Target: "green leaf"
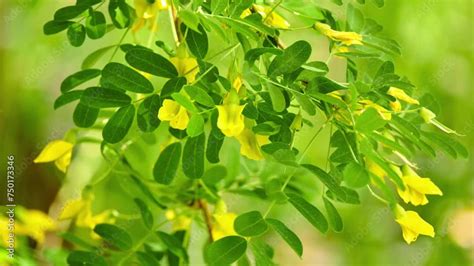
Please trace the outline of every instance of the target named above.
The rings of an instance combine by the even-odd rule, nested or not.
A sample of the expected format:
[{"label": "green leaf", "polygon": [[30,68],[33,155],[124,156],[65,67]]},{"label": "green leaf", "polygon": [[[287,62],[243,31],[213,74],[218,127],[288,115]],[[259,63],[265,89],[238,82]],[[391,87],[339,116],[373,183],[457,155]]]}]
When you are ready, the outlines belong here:
[{"label": "green leaf", "polygon": [[209,168],[204,174],[202,178],[206,185],[213,186],[217,184],[220,181],[224,180],[227,175],[227,168],[221,165],[216,165],[214,166]]},{"label": "green leaf", "polygon": [[112,62],[107,64],[102,71],[102,76],[100,82],[102,86],[107,88],[119,90],[125,90],[137,93],[150,93],[154,91],[153,85],[149,80],[139,73],[131,68],[119,63]]},{"label": "green leaf", "polygon": [[180,241],[174,236],[158,230],[157,234],[160,239],[166,246],[170,252],[181,258],[186,261],[188,261],[188,255],[185,249],[182,245]]},{"label": "green leaf", "polygon": [[289,201],[307,220],[316,228],[323,233],[326,233],[328,230],[328,223],[326,219],[322,213],[313,205],[308,202],[303,198],[297,194],[293,193],[287,193],[288,198],[289,196]]},{"label": "green leaf", "polygon": [[371,35],[364,35],[363,38],[362,42],[368,46],[375,48],[385,53],[393,55],[401,55],[401,51],[400,47],[398,43],[392,40],[382,38]]},{"label": "green leaf", "polygon": [[125,0],[110,0],[108,8],[109,13],[112,21],[115,27],[119,29],[123,29],[128,27],[130,25],[131,21],[130,12],[131,8],[126,4]]},{"label": "green leaf", "polygon": [[159,109],[161,105],[161,99],[159,95],[154,94],[148,97],[139,105],[137,113],[137,124],[141,131],[146,132],[151,132],[155,130],[160,124],[160,120],[158,119],[158,115]]},{"label": "green leaf", "polygon": [[73,266],[107,266],[107,263],[103,257],[93,252],[81,251],[79,251],[75,250],[77,251],[72,251],[68,256],[67,261],[68,265]]},{"label": "green leaf", "polygon": [[267,72],[269,76],[277,76],[283,74],[291,73],[304,64],[309,58],[311,54],[311,46],[308,42],[301,40],[294,43],[290,46],[285,49],[282,55],[276,56],[273,60],[268,68]]},{"label": "green leaf", "polygon": [[[243,22],[243,20],[239,19],[226,17],[222,16],[223,17],[217,17],[220,22],[225,24],[237,32],[250,39],[257,40],[258,40],[258,36],[254,29],[250,27],[251,26],[247,23]],[[213,20],[208,20],[211,21]]]},{"label": "green leaf", "polygon": [[90,7],[94,5],[98,4],[102,2],[102,0],[76,0],[76,6],[85,6]]},{"label": "green leaf", "polygon": [[193,30],[197,32],[199,32],[199,17],[192,11],[186,9],[182,9],[182,10],[178,12],[178,16],[185,25]]},{"label": "green leaf", "polygon": [[271,99],[273,110],[276,112],[281,112],[285,110],[286,108],[286,101],[282,89],[270,83],[267,83],[267,89],[269,93]]},{"label": "green leaf", "polygon": [[[456,150],[453,145],[456,142],[454,142],[448,138],[440,134],[435,134],[430,132],[422,131],[421,132],[423,137],[430,143],[434,146],[436,146],[441,149],[447,154],[454,158],[457,158],[457,154]],[[462,152],[467,154],[467,151],[462,151]]]},{"label": "green leaf", "polygon": [[219,14],[223,12],[227,7],[229,3],[229,1],[227,0],[212,0],[211,3],[211,8],[212,14]]},{"label": "green leaf", "polygon": [[318,177],[323,184],[338,197],[342,199],[346,199],[347,196],[345,192],[335,179],[330,175],[323,170],[316,166],[309,164],[303,164],[302,166]]},{"label": "green leaf", "polygon": [[87,36],[92,39],[98,39],[104,36],[107,30],[105,17],[103,13],[98,11],[94,11],[90,13],[90,14],[86,19],[86,28]]},{"label": "green leaf", "polygon": [[337,5],[342,6],[340,5],[344,5],[343,4],[342,0],[330,0]]},{"label": "green leaf", "polygon": [[321,76],[316,76],[310,83],[311,89],[316,89],[318,92],[326,94],[334,91],[343,90],[347,90],[348,88],[344,86],[343,86],[336,82],[328,78]]},{"label": "green leaf", "polygon": [[65,21],[76,18],[89,8],[86,6],[67,6],[57,10],[54,15],[54,20],[57,21]]},{"label": "green leaf", "polygon": [[380,8],[384,6],[384,0],[373,0],[373,1],[376,6]]},{"label": "green leaf", "polygon": [[186,83],[187,82],[185,77],[177,77],[169,80],[165,83],[160,94],[162,98],[168,97],[172,95],[174,93],[178,93]]},{"label": "green leaf", "polygon": [[153,169],[153,174],[155,179],[158,183],[167,185],[172,182],[176,174],[181,156],[181,142],[177,142],[167,146],[161,153]]},{"label": "green leaf", "polygon": [[135,254],[141,266],[153,266],[160,265],[160,263],[154,255],[152,254],[139,251],[135,253]]},{"label": "green leaf", "polygon": [[191,118],[186,129],[186,131],[189,137],[194,137],[198,136],[204,132],[204,118],[199,114],[193,114],[191,117]]},{"label": "green leaf", "polygon": [[178,73],[174,65],[168,60],[164,57],[149,50],[141,49],[133,49],[128,51],[125,58],[128,63],[133,67],[139,70],[158,76],[168,78],[173,78],[178,76]]},{"label": "green leaf", "polygon": [[154,220],[153,215],[145,202],[138,198],[135,198],[134,200],[139,209],[141,214],[142,220],[147,228],[151,230],[153,228]]},{"label": "green leaf", "polygon": [[58,108],[81,98],[83,91],[81,90],[75,90],[77,91],[73,91],[67,92],[61,95],[55,100],[54,105],[54,109],[58,109]]},{"label": "green leaf", "polygon": [[43,33],[46,35],[52,35],[60,32],[67,29],[70,25],[74,24],[74,22],[70,21],[58,21],[54,20],[46,23],[45,24],[43,27]]},{"label": "green leaf", "polygon": [[81,46],[84,43],[86,35],[86,31],[84,26],[82,24],[78,23],[74,23],[68,27],[67,35],[69,42],[72,46],[77,47]]},{"label": "green leaf", "polygon": [[257,134],[262,135],[272,135],[276,134],[280,131],[281,125],[271,121],[268,121],[258,124],[252,128],[252,131]]},{"label": "green leaf", "polygon": [[109,224],[99,224],[95,226],[94,231],[97,234],[103,239],[110,245],[122,251],[129,250],[133,245],[133,241],[131,237],[128,232],[121,228],[115,225]]},{"label": "green leaf", "polygon": [[116,143],[122,140],[127,134],[133,122],[135,115],[135,109],[134,105],[129,105],[119,108],[112,116],[108,121],[105,126],[102,132],[102,135],[105,141],[109,143]]},{"label": "green leaf", "polygon": [[369,108],[363,112],[359,117],[357,117],[355,126],[356,130],[358,130],[362,132],[369,133],[385,126],[387,122],[380,115],[374,108]]},{"label": "green leaf", "polygon": [[98,108],[88,106],[80,102],[79,102],[74,111],[73,116],[73,120],[75,125],[82,128],[87,128],[93,126],[98,117],[99,112]]},{"label": "green leaf", "polygon": [[197,109],[192,102],[188,97],[183,95],[184,94],[177,93],[173,93],[171,96],[172,98],[182,106],[189,111],[193,113],[197,113],[198,111]]},{"label": "green leaf", "polygon": [[276,266],[276,265],[272,260],[273,252],[274,252],[271,246],[264,242],[256,239],[252,239],[250,242],[250,246],[255,259],[255,265],[258,266]]},{"label": "green leaf", "polygon": [[246,252],[247,246],[247,241],[243,238],[239,236],[227,236],[216,241],[207,246],[204,253],[205,261],[210,265],[216,266],[225,265],[229,265],[236,261]]},{"label": "green leaf", "polygon": [[343,174],[345,183],[347,183],[348,186],[356,188],[362,187],[368,184],[369,182],[369,176],[365,168],[359,164],[355,162],[352,162],[345,166]]},{"label": "green leaf", "polygon": [[324,203],[326,209],[327,215],[328,213],[329,222],[331,225],[331,226],[335,232],[341,232],[343,229],[343,223],[342,219],[337,210],[331,202],[325,197],[323,197]]},{"label": "green leaf", "polygon": [[192,179],[196,179],[201,178],[204,172],[204,158],[205,140],[205,136],[206,135],[202,134],[196,137],[189,137],[184,147],[183,152],[182,164],[183,172],[186,176]]},{"label": "green leaf", "polygon": [[201,104],[208,107],[213,107],[216,105],[215,104],[211,96],[208,95],[210,94],[203,89],[197,86],[191,85],[187,85],[183,87],[186,92],[191,98],[192,99]]},{"label": "green leaf", "polygon": [[365,19],[361,11],[353,6],[352,4],[348,4],[347,9],[347,23],[349,27],[348,30],[349,31],[361,32],[363,30],[365,22]]},{"label": "green leaf", "polygon": [[211,132],[209,135],[207,143],[206,152],[206,156],[207,160],[211,163],[217,163],[220,161],[219,154],[224,141],[224,138],[218,138]]},{"label": "green leaf", "polygon": [[204,29],[200,24],[198,28],[199,30],[200,31],[195,31],[191,29],[188,29],[186,35],[186,43],[189,49],[194,56],[201,59],[204,59],[208,51],[208,38],[206,33]]},{"label": "green leaf", "polygon": [[257,48],[251,49],[245,53],[245,60],[249,62],[251,65],[262,55],[268,53],[275,55],[279,55],[283,54],[283,51],[281,49],[269,47],[264,47],[260,48]]},{"label": "green leaf", "polygon": [[92,68],[107,52],[113,48],[117,47],[116,45],[112,45],[110,46],[104,47],[97,50],[88,55],[83,61],[81,67],[81,69],[85,69]]},{"label": "green leaf", "polygon": [[250,236],[257,236],[262,234],[266,231],[268,227],[260,212],[256,211],[252,211],[240,215],[235,219],[234,224],[234,230],[240,235],[249,237]]},{"label": "green leaf", "polygon": [[86,82],[100,75],[101,74],[101,70],[97,69],[86,69],[75,73],[65,78],[61,84],[61,92],[65,93]]},{"label": "green leaf", "polygon": [[88,106],[98,108],[106,108],[128,106],[131,102],[131,98],[126,94],[122,92],[112,89],[97,87],[91,87],[86,89],[83,94],[81,98],[81,103]]},{"label": "green leaf", "polygon": [[301,257],[303,253],[303,246],[301,241],[297,235],[292,231],[283,223],[280,221],[275,219],[267,218],[266,220],[267,224],[269,224],[271,228],[277,232],[283,239],[295,252],[299,257]]},{"label": "green leaf", "polygon": [[388,138],[376,132],[372,132],[374,133],[369,133],[368,136],[382,144],[383,144],[384,147],[389,149],[393,151],[397,151],[404,155],[405,156],[409,157],[413,154],[409,150],[395,141]]}]

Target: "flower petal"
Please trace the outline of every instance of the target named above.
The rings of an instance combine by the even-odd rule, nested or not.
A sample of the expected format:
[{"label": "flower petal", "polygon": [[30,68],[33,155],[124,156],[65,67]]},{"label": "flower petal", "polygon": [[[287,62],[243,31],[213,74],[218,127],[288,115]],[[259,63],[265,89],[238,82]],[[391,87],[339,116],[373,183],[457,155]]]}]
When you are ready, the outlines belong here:
[{"label": "flower petal", "polygon": [[45,147],[38,156],[34,159],[34,163],[40,163],[51,162],[56,160],[68,152],[72,150],[73,146],[74,145],[70,143],[63,140],[54,140],[46,145]]}]

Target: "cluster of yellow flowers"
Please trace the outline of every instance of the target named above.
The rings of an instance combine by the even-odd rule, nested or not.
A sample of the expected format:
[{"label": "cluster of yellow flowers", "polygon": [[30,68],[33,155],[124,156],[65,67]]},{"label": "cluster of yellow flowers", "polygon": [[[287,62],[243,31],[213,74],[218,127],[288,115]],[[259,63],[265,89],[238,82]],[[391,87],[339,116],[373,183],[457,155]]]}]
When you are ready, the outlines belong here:
[{"label": "cluster of yellow flowers", "polygon": [[252,11],[254,11],[262,16],[264,23],[265,23],[270,26],[280,29],[288,29],[290,25],[288,21],[287,21],[282,17],[278,14],[276,13],[272,7],[258,5],[254,4],[252,8],[244,10],[242,14],[241,13],[241,18],[244,18],[252,14]]},{"label": "cluster of yellow flowers", "polygon": [[136,32],[147,24],[149,24],[150,29],[152,30],[154,22],[159,11],[168,9],[169,5],[168,6],[167,0],[134,0],[135,14],[136,12],[136,19],[132,28],[132,32]]},{"label": "cluster of yellow flowers", "polygon": [[[410,203],[415,206],[428,204],[428,199],[425,195],[442,195],[442,191],[428,178],[421,177],[408,165],[398,166],[391,164],[391,169],[399,175],[403,182],[405,189],[397,188],[397,191],[399,195],[405,203]],[[396,222],[399,223],[402,229],[404,239],[409,244],[417,239],[419,234],[426,235],[433,237],[435,235],[433,227],[425,221],[414,211],[407,211],[398,204],[396,204],[393,209],[396,218]],[[378,165],[370,160],[366,160],[366,164],[370,172],[376,176],[382,178],[386,177],[387,173]]]}]

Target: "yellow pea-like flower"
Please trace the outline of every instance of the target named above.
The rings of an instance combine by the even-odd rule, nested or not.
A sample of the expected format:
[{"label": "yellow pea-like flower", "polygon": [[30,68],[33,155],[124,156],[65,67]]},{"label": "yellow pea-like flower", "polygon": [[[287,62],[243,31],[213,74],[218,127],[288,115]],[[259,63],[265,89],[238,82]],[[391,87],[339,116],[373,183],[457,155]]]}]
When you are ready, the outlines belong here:
[{"label": "yellow pea-like flower", "polygon": [[395,112],[400,112],[401,110],[401,104],[397,98],[395,101],[391,101],[389,104],[391,109]]},{"label": "yellow pea-like flower", "polygon": [[428,202],[426,195],[442,195],[442,191],[428,178],[423,178],[417,175],[417,173],[407,165],[403,165],[402,168],[402,175],[401,177],[403,181],[405,186],[405,190],[398,189],[398,193],[405,203],[411,202],[414,206],[423,205],[427,204]]},{"label": "yellow pea-like flower", "polygon": [[[283,17],[276,13],[274,9],[272,7],[257,5],[255,4],[252,6],[255,11],[261,15],[264,20],[264,24],[265,23],[270,26],[277,28],[284,29],[288,29],[290,26],[289,22],[284,19]],[[240,17],[244,18],[252,14],[251,10],[249,9],[245,9],[247,10],[244,10]]]},{"label": "yellow pea-like flower", "polygon": [[270,142],[268,136],[259,135],[254,133],[251,129],[245,128],[240,135],[236,137],[239,142],[241,146],[240,153],[250,159],[255,160],[260,160],[264,159],[263,155],[261,151],[260,147]]},{"label": "yellow pea-like flower", "polygon": [[195,58],[185,56],[187,57],[174,57],[170,58],[171,63],[175,66],[179,74],[180,75],[185,77],[188,83],[193,83],[195,80],[196,75],[199,73],[199,69],[197,60]]},{"label": "yellow pea-like flower", "polygon": [[426,235],[431,237],[435,237],[434,227],[421,218],[417,212],[411,211],[405,211],[398,203],[395,209],[396,222],[400,224],[402,231],[404,240],[409,244],[417,239],[419,235]]},{"label": "yellow pea-like flower", "polygon": [[220,214],[213,214],[214,222],[212,229],[212,236],[214,241],[218,240],[224,237],[232,235],[237,235],[234,229],[233,225],[235,220],[237,216],[235,213],[224,213]]},{"label": "yellow pea-like flower", "polygon": [[235,137],[239,135],[243,130],[245,126],[243,112],[245,105],[240,105],[238,96],[236,90],[231,90],[228,95],[224,99],[223,104],[216,106],[218,112],[218,116],[217,125],[224,135],[230,137]]},{"label": "yellow pea-like flower", "polygon": [[65,173],[71,161],[73,146],[73,144],[63,140],[54,140],[46,145],[39,155],[34,159],[34,163],[45,163],[54,161],[57,168],[61,171]]},{"label": "yellow pea-like flower", "polygon": [[163,106],[159,109],[158,118],[162,121],[169,121],[172,128],[183,130],[186,129],[190,119],[186,109],[178,103],[174,101],[166,98],[163,102]]},{"label": "yellow pea-like flower", "polygon": [[[75,219],[76,226],[86,228],[93,230],[97,224],[106,223],[115,223],[115,217],[114,210],[105,210],[97,214],[93,214],[92,209],[92,203],[94,198],[92,195],[88,195],[86,198],[82,198],[71,200],[66,203],[59,216],[57,220],[66,220]],[[93,231],[90,236],[93,238],[99,238]]]},{"label": "yellow pea-like flower", "polygon": [[392,116],[391,117],[391,112],[378,104],[374,103],[370,100],[362,100],[358,102],[361,104],[362,104],[362,110],[359,111],[361,112],[367,109],[368,108],[374,108],[381,116],[384,120],[390,121]]},{"label": "yellow pea-like flower", "polygon": [[150,27],[154,24],[152,23],[156,18],[157,13],[161,10],[167,9],[169,5],[166,0],[134,0],[134,4],[135,12],[137,18],[132,28],[132,31],[135,32],[141,29],[147,22],[151,22]]},{"label": "yellow pea-like flower", "polygon": [[391,86],[387,92],[387,94],[392,96],[397,99],[405,102],[411,104],[419,105],[419,101],[413,98],[407,94],[402,90],[398,88],[392,87]]},{"label": "yellow pea-like flower", "polygon": [[315,28],[321,32],[321,33],[335,41],[338,41],[347,46],[354,45],[362,45],[362,36],[359,34],[355,32],[350,32],[338,31],[331,29],[330,25],[318,22],[315,24]]}]

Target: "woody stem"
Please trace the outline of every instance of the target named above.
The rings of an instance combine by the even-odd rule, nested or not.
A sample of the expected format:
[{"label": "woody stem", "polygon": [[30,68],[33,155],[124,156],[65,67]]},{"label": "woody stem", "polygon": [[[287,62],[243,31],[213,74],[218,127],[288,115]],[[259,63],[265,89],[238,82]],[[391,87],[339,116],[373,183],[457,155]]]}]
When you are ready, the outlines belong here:
[{"label": "woody stem", "polygon": [[208,209],[207,206],[206,202],[201,199],[197,200],[198,206],[202,211],[205,223],[208,231],[209,236],[209,240],[211,243],[215,240],[213,240],[212,231],[212,227],[210,214]]}]

